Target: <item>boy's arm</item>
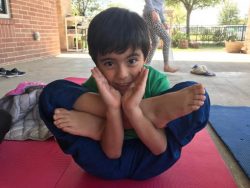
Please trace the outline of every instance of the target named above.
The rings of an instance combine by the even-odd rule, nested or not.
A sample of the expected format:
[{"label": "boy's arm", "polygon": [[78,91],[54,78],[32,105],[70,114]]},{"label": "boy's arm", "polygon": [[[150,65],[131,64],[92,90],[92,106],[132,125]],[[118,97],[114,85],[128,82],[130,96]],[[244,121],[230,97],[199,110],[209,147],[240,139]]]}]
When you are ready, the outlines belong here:
[{"label": "boy's arm", "polygon": [[136,81],[134,85],[135,86],[131,86],[122,98],[122,106],[125,114],[129,121],[131,125],[134,129],[141,140],[149,149],[153,154],[157,155],[162,153],[166,150],[167,146],[167,141],[165,133],[163,129],[156,128],[153,124],[143,113],[140,106],[140,103],[145,90],[146,82],[147,80],[148,70],[144,68],[141,72]]},{"label": "boy's arm", "polygon": [[120,157],[122,152],[122,148],[124,136],[124,130],[122,124],[122,120],[120,107],[119,109],[113,108],[107,108],[106,117],[106,119],[100,142],[101,142],[101,145],[104,152],[107,156],[108,157],[112,159],[115,159]]},{"label": "boy's arm", "polygon": [[162,153],[166,150],[167,146],[167,140],[164,129],[160,129],[155,127],[150,120],[146,118],[139,107],[134,108],[130,110],[126,113],[129,118],[129,120],[131,125],[134,129],[140,139],[148,148],[153,154],[158,155]]},{"label": "boy's arm", "polygon": [[109,158],[119,158],[121,154],[124,136],[124,131],[122,122],[121,107],[121,96],[119,92],[109,85],[107,81],[98,69],[99,68],[94,68],[92,71],[93,76],[95,79],[101,96],[106,106],[106,120],[104,126],[104,127],[101,138],[101,145],[104,152]]}]

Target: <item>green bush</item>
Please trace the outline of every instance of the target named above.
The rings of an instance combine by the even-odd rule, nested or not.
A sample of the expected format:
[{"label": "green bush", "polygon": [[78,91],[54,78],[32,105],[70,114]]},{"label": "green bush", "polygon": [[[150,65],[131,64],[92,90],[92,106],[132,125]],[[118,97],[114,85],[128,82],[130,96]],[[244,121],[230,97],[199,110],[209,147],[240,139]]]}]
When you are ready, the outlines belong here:
[{"label": "green bush", "polygon": [[173,31],[172,36],[172,45],[173,47],[177,47],[179,44],[180,40],[184,40],[187,39],[187,35],[185,33],[178,31],[174,30],[176,31]]},{"label": "green bush", "polygon": [[222,44],[226,38],[226,32],[219,29],[218,29],[216,31],[215,29],[212,39],[216,44]]}]

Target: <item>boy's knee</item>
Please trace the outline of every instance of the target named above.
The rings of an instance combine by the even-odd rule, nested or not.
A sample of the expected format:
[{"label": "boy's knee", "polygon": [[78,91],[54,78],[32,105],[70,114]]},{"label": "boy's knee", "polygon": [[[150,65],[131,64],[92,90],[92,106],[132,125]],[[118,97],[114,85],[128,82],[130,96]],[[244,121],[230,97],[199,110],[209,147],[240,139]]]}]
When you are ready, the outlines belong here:
[{"label": "boy's knee", "polygon": [[43,91],[43,93],[48,94],[52,93],[52,94],[56,91],[61,88],[64,88],[62,87],[66,84],[65,83],[69,82],[66,80],[56,80],[52,82],[47,85],[46,86]]},{"label": "boy's knee", "polygon": [[184,81],[186,82],[182,82],[178,83],[168,90],[168,92],[172,92],[180,90],[193,85],[197,84],[197,82],[191,81]]},{"label": "boy's knee", "polygon": [[45,86],[45,87],[40,95],[39,100],[39,108],[41,113],[41,111],[45,112],[46,111],[52,114],[54,109],[49,108],[51,107],[51,103],[55,101],[53,100],[57,97],[56,90],[61,87],[63,86],[65,80],[57,80],[55,81],[54,81]]},{"label": "boy's knee", "polygon": [[181,89],[191,86],[197,84],[197,82],[193,81],[184,81],[186,82],[181,82],[176,84],[174,87],[177,87]]},{"label": "boy's knee", "polygon": [[43,90],[40,96],[39,101],[39,108],[45,112],[50,113],[48,114],[54,113],[54,109],[59,108],[64,108],[70,110],[72,109],[73,105],[79,96],[89,91],[88,90],[88,89],[70,81],[64,80],[56,80],[47,85]]},{"label": "boy's knee", "polygon": [[64,80],[56,80],[52,82],[47,85],[46,85],[41,94],[40,99],[42,99],[55,96],[56,97],[58,93],[59,93],[65,88],[65,84],[66,84],[70,81]]}]

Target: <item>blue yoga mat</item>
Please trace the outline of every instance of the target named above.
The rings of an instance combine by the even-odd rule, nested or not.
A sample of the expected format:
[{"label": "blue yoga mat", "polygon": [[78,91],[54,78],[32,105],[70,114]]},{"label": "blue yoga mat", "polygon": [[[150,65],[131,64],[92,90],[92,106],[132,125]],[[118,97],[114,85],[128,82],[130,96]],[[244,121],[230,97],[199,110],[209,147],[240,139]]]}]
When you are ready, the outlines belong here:
[{"label": "blue yoga mat", "polygon": [[210,123],[218,135],[229,149],[232,153],[236,160],[242,168],[246,175],[250,178],[250,107],[229,107],[225,106],[213,105],[210,112]]}]

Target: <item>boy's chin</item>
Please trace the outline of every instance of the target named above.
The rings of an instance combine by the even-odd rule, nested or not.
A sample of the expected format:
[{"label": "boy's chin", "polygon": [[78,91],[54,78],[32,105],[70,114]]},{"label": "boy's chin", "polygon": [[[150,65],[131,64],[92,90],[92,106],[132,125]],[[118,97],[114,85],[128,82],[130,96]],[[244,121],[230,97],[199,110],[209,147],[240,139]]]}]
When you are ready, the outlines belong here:
[{"label": "boy's chin", "polygon": [[119,88],[118,90],[122,96],[125,94],[128,89],[128,87],[123,87],[125,88]]},{"label": "boy's chin", "polygon": [[126,92],[126,90],[119,90],[120,94],[123,96]]},{"label": "boy's chin", "polygon": [[114,89],[118,90],[121,95],[124,95],[129,87],[130,86],[126,86],[117,88]]}]

